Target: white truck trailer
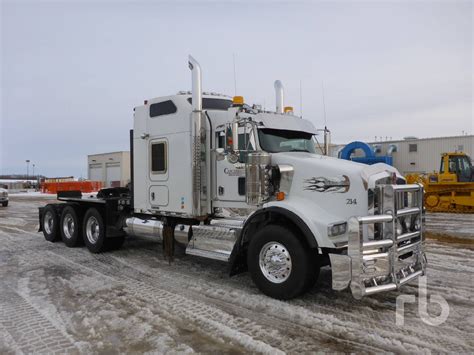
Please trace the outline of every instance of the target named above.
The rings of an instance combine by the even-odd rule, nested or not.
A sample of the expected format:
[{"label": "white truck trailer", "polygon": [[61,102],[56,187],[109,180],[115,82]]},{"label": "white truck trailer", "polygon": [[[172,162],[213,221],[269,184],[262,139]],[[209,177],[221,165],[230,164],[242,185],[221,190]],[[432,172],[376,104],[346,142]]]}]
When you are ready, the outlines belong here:
[{"label": "white truck trailer", "polygon": [[243,98],[203,93],[201,86],[201,66],[190,55],[189,64],[192,74],[192,91],[148,100],[134,109],[134,125],[130,133],[132,182],[129,188],[102,189],[95,198],[83,198],[79,192],[58,193],[59,203],[49,204],[39,210],[40,228],[47,241],[63,240],[67,246],[74,247],[84,243],[91,252],[97,253],[120,247],[125,236],[151,235],[162,239],[165,256],[172,258],[176,244],[184,249],[186,254],[228,262],[230,275],[249,271],[254,282],[263,293],[278,299],[289,299],[299,296],[316,284],[321,266],[331,265],[333,289],[342,290],[349,287],[354,297],[359,298],[379,292],[393,290],[425,273],[423,226],[423,189],[421,185],[408,185],[396,169],[383,163],[370,166],[315,154],[315,136],[317,131],[311,122],[296,116],[283,103],[283,87],[279,81],[275,82],[276,96],[276,112],[270,112],[245,104]]}]

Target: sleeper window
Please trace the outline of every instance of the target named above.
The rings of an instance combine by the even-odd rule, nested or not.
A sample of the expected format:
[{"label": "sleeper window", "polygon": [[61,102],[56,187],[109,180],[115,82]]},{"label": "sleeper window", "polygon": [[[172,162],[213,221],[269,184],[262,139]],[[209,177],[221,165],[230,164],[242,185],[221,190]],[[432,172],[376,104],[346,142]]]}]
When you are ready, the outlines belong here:
[{"label": "sleeper window", "polygon": [[165,142],[161,142],[159,143],[155,143],[151,145],[151,169],[152,173],[156,173],[158,174],[166,172],[167,168],[167,146]]}]

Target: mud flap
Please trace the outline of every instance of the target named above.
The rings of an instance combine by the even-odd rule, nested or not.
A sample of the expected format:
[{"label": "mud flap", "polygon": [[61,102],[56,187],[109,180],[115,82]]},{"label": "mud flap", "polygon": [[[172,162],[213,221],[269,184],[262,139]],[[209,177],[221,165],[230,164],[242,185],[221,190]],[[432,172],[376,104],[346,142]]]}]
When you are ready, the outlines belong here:
[{"label": "mud flap", "polygon": [[170,264],[174,259],[174,251],[175,247],[174,232],[175,227],[176,226],[167,224],[163,226],[163,250],[165,258]]},{"label": "mud flap", "polygon": [[38,213],[39,219],[39,225],[38,232],[42,232],[43,231],[42,226],[42,219],[43,215],[44,207],[40,207],[38,208],[39,210],[39,215]]}]

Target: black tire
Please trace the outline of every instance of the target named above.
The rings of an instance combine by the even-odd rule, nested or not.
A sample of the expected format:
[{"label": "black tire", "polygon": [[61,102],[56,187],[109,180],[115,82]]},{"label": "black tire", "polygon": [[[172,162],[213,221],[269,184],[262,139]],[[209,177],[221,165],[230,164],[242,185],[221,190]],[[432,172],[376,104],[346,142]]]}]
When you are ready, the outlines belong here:
[{"label": "black tire", "polygon": [[41,221],[41,225],[44,237],[47,241],[51,242],[55,242],[60,240],[59,225],[59,218],[55,207],[51,205],[46,205],[43,211]]},{"label": "black tire", "polygon": [[69,247],[75,247],[83,245],[82,230],[82,225],[81,214],[79,210],[70,205],[64,208],[61,215],[59,227],[60,231],[61,237],[65,245]]},{"label": "black tire", "polygon": [[101,253],[107,249],[105,224],[102,217],[101,213],[95,208],[89,208],[85,214],[83,221],[82,233],[84,242],[90,252],[95,253]]},{"label": "black tire", "polygon": [[[319,268],[317,262],[316,253],[299,240],[295,234],[288,228],[278,225],[267,225],[257,232],[250,242],[247,255],[248,268],[252,278],[257,287],[265,294],[273,298],[285,300],[294,298],[305,292],[313,286],[319,275]],[[282,272],[277,272],[271,275],[265,267],[260,268],[260,254],[267,257],[262,258],[262,262],[266,261],[271,264],[270,256],[274,255],[276,258],[275,262],[282,266],[278,269]],[[267,270],[267,276],[265,276],[263,269]],[[272,252],[274,247],[277,252]]]},{"label": "black tire", "polygon": [[4,201],[6,202],[2,202],[2,206],[5,207],[9,206],[8,205],[8,201]]}]

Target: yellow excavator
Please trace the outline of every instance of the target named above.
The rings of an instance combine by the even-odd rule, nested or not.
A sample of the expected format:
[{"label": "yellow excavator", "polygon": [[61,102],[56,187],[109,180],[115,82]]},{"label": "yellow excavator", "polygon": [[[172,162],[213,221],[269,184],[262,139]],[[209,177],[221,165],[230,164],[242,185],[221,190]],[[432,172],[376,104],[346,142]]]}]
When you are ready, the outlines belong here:
[{"label": "yellow excavator", "polygon": [[455,152],[453,153],[443,153],[441,157],[440,171],[438,173],[422,174],[411,174],[406,176],[407,183],[423,183],[425,190],[424,205],[428,211],[435,212],[468,213],[474,213],[474,168],[468,155],[461,152]]}]

